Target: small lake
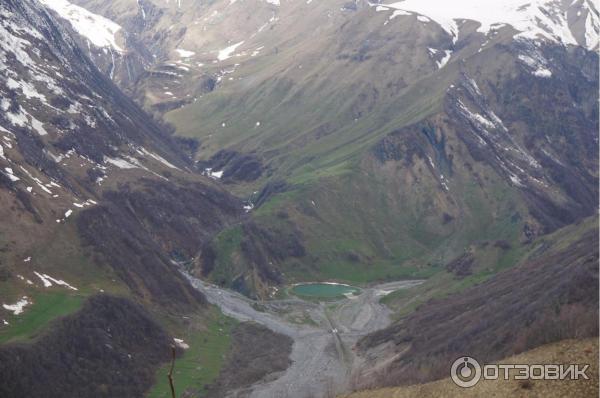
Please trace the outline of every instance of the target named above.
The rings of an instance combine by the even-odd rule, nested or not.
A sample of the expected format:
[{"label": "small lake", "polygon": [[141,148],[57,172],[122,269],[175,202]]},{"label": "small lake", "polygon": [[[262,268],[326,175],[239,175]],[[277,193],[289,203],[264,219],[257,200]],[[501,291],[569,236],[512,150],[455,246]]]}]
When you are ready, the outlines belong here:
[{"label": "small lake", "polygon": [[356,294],[360,293],[361,289],[350,285],[329,283],[306,283],[302,284],[299,284],[292,287],[291,292],[292,293],[298,296],[310,298],[320,298],[327,299],[340,298],[350,294]]}]

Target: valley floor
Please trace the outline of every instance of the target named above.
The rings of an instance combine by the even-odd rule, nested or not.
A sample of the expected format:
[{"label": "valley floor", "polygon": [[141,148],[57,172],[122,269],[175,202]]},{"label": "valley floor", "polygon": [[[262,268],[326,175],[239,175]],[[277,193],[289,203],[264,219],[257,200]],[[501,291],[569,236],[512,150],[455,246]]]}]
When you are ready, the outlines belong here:
[{"label": "valley floor", "polygon": [[351,382],[351,372],[360,362],[351,349],[359,337],[390,325],[390,310],[378,301],[387,292],[413,286],[422,281],[403,281],[383,284],[363,289],[360,295],[341,300],[323,303],[311,302],[298,299],[277,300],[266,302],[255,302],[235,292],[229,291],[188,276],[193,286],[205,294],[210,302],[218,306],[224,314],[240,321],[253,321],[281,334],[291,337],[294,341],[291,356],[292,365],[282,373],[273,375],[243,391],[230,392],[230,395],[266,398],[274,397],[331,397],[348,390]]}]

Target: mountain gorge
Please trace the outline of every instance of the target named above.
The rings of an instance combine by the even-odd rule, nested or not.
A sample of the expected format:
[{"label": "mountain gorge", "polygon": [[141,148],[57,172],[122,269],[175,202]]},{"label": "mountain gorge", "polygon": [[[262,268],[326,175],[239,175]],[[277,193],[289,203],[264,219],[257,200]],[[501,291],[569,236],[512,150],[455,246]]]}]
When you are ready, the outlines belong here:
[{"label": "mountain gorge", "polygon": [[[429,382],[448,376],[446,363],[467,352],[491,362],[552,342],[598,336],[598,62],[600,13],[591,0],[418,1],[382,2],[318,0],[6,0],[0,6],[0,216],[0,396],[167,396],[166,370],[174,344],[182,373],[176,376],[184,396],[278,396],[287,380],[325,368],[306,396],[332,396],[349,390]],[[290,293],[290,285],[315,281],[346,283],[365,288],[372,319],[362,320],[366,310],[350,316],[345,304],[303,303]],[[310,365],[298,352],[312,335],[314,348],[341,358]],[[416,283],[380,297],[380,286],[407,279]]]}]

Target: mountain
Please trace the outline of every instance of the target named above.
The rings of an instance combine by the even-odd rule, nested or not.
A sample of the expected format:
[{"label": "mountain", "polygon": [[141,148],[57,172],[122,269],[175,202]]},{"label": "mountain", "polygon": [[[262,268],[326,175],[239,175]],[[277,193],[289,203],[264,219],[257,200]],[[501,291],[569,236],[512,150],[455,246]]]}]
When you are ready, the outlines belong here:
[{"label": "mountain", "polygon": [[597,61],[599,13],[592,1],[480,2],[460,1],[444,8],[433,2],[403,2],[388,4],[357,2],[215,2],[201,6],[194,2],[100,2],[88,0],[76,3],[122,26],[126,58],[143,53],[136,44],[150,50],[149,65],[133,82],[114,73],[114,80],[143,106],[173,124],[178,135],[200,140],[195,158],[199,167],[212,170],[228,188],[252,202],[252,221],[217,235],[196,264],[197,272],[217,282],[264,297],[272,284],[305,279],[334,279],[355,282],[434,275],[475,240],[506,240],[513,249],[595,212],[598,156]]},{"label": "mountain", "polygon": [[[429,382],[446,377],[448,359],[470,352],[490,362],[560,340],[597,336],[598,278],[599,9],[591,0],[483,0],[371,2],[360,0],[109,0],[5,0],[0,8],[0,218],[0,396],[170,396],[167,380],[172,345],[176,347],[176,387],[180,396],[276,396],[301,392],[325,397],[358,389]],[[363,287],[362,295],[324,304],[292,297],[293,284],[317,281],[347,283]],[[380,290],[404,280],[416,280],[394,292]]]},{"label": "mountain", "polygon": [[[243,203],[195,171],[184,143],[173,138],[161,124],[153,120],[96,68],[61,22],[35,1],[9,1],[0,3],[0,192],[2,203],[0,233],[0,335],[1,379],[0,396],[141,396],[155,383],[155,370],[169,359],[174,333],[183,329],[183,315],[201,330],[221,321],[202,294],[193,288],[174,264],[172,259],[191,257],[212,234],[243,216]],[[73,384],[61,376],[67,373],[83,382]]]},{"label": "mountain", "polygon": [[[157,251],[184,251],[185,241],[193,238],[165,227],[170,222],[181,221],[164,213],[169,205],[178,209],[181,217],[204,205],[213,217],[194,220],[192,215],[184,223],[191,229],[204,227],[206,237],[210,226],[218,229],[224,221],[242,213],[242,205],[207,179],[193,175],[191,163],[177,142],[102,75],[84,55],[60,24],[36,3],[20,3],[3,4],[3,28],[2,67],[7,72],[1,82],[3,115],[2,120],[2,196],[11,206],[4,207],[4,246],[10,249],[10,263],[28,258],[26,268],[58,266],[40,255],[56,243],[57,233],[77,233],[83,246],[89,245],[112,256],[118,255],[111,246],[93,241],[103,233],[110,234],[116,245],[124,245],[118,236],[127,233],[129,240],[156,240]],[[102,231],[102,219],[118,222],[120,231]],[[156,269],[168,267],[161,258]],[[109,261],[113,267],[121,260]],[[156,207],[162,208],[163,213],[154,211]],[[170,241],[158,244],[162,238]],[[42,258],[32,255],[35,250]]]}]

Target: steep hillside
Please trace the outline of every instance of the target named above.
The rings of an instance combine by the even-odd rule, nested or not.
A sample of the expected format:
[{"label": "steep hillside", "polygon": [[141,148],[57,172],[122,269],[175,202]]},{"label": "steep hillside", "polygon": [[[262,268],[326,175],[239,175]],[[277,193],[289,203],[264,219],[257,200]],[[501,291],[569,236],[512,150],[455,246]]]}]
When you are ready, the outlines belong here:
[{"label": "steep hillside", "polygon": [[[0,354],[4,368],[0,369],[1,396],[142,396],[155,382],[155,370],[168,359],[173,336],[195,339],[187,345],[194,349],[203,342],[201,336],[221,321],[202,295],[180,274],[178,263],[187,263],[212,235],[244,214],[242,202],[222,189],[209,178],[196,173],[185,148],[102,74],[84,53],[64,25],[36,1],[7,1],[0,3],[0,199],[4,205],[0,210]],[[210,374],[215,378],[220,368],[215,365]],[[72,375],[58,382],[53,382],[64,373]]]},{"label": "steep hillside", "polygon": [[494,396],[531,397],[559,397],[570,396],[589,397],[596,396],[598,388],[598,360],[596,354],[598,350],[598,339],[585,339],[583,340],[568,340],[546,345],[493,363],[518,364],[548,364],[567,363],[590,364],[588,372],[589,380],[569,381],[519,381],[515,380],[505,381],[501,379],[492,381],[482,380],[475,387],[466,389],[457,387],[449,378],[439,381],[405,387],[363,391],[343,396],[345,398],[399,398],[422,397],[471,397]]},{"label": "steep hillside", "polygon": [[[204,178],[190,172],[190,162],[176,142],[100,73],[81,52],[65,30],[48,14],[32,3],[10,2],[3,5],[2,22],[3,36],[1,66],[7,73],[0,83],[2,98],[2,197],[12,205],[3,207],[3,264],[11,280],[20,275],[41,287],[43,281],[33,274],[56,270],[68,255],[85,257],[77,245],[91,246],[117,256],[119,252],[106,241],[113,238],[116,245],[125,244],[132,248],[127,239],[137,239],[141,246],[127,254],[139,256],[148,250],[147,243],[154,240],[163,257],[159,261],[165,269],[173,267],[164,255],[178,253],[183,257],[194,255],[191,240],[198,244],[227,221],[235,219],[242,211],[242,204]],[[118,227],[120,236],[114,231],[102,232],[102,220],[109,220],[112,228]],[[104,259],[104,264],[116,267],[117,261]],[[167,277],[178,278],[176,272],[168,272]],[[92,261],[102,264],[103,260],[96,256]],[[165,278],[159,271],[154,277]],[[179,278],[183,291],[185,283]]]},{"label": "steep hillside", "polygon": [[0,348],[0,374],[2,378],[0,393],[5,397],[63,397],[67,396],[90,397],[141,397],[154,378],[152,368],[169,359],[171,339],[162,328],[146,315],[144,310],[127,300],[100,295],[90,299],[77,314],[66,317],[50,335],[32,344],[15,344]]},{"label": "steep hillside", "polygon": [[415,311],[399,319],[395,324],[362,339],[357,347],[365,358],[365,364],[357,376],[359,386],[398,385],[420,383],[445,377],[448,373],[448,364],[461,355],[470,355],[486,363],[561,339],[598,336],[598,239],[597,218],[592,225],[582,226],[579,232],[567,231],[549,241],[542,240],[535,245],[525,261],[515,268],[502,272],[486,281],[458,293],[432,299],[417,307]]}]

